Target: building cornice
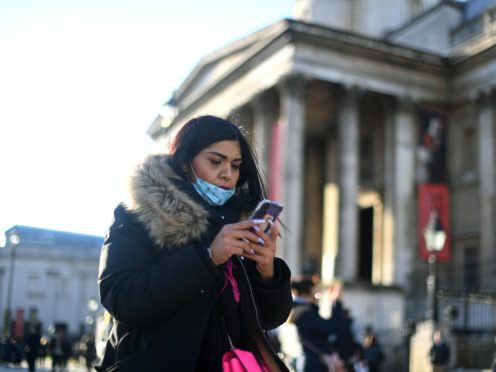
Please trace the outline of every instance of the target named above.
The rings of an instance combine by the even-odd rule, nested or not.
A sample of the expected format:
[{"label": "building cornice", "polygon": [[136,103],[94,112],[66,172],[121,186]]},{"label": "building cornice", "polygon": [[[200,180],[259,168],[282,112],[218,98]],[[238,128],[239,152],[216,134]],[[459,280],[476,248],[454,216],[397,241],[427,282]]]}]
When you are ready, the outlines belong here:
[{"label": "building cornice", "polygon": [[[167,128],[162,128],[160,117],[157,117],[147,132],[155,139],[182,123],[194,114],[199,107],[224,89],[268,58],[284,48],[293,49],[305,44],[336,51],[348,56],[354,55],[389,65],[408,67],[431,74],[446,74],[447,60],[440,56],[430,53],[392,44],[386,41],[359,35],[323,26],[288,19],[284,19],[260,31],[210,54],[201,61],[173,96],[172,101],[178,102],[178,113]],[[241,49],[249,50],[242,60],[235,64],[218,76],[210,84],[189,97],[184,94],[207,66]]]},{"label": "building cornice", "polygon": [[340,30],[330,28],[323,26],[296,21],[291,21],[292,25],[291,30],[293,34],[292,41],[311,43],[329,49],[337,50],[346,55],[354,55],[367,56],[365,58],[402,66],[408,65],[420,69],[438,73],[444,71],[447,65],[448,59],[433,53],[427,52],[404,46],[397,45],[385,40],[355,34]]}]

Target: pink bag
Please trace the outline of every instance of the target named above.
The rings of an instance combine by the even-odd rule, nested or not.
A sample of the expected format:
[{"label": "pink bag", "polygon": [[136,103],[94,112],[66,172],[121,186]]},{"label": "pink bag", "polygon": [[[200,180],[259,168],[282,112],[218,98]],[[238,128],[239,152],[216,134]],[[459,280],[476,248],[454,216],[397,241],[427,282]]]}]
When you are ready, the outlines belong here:
[{"label": "pink bag", "polygon": [[233,348],[224,354],[222,358],[222,362],[223,372],[269,372],[269,370],[264,364],[259,362],[256,358],[251,352],[235,348]]}]

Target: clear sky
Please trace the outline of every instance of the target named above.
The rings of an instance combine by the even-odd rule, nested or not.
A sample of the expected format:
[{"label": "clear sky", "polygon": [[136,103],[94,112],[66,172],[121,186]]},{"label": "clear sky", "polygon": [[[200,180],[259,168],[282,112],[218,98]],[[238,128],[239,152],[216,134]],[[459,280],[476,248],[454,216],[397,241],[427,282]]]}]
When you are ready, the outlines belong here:
[{"label": "clear sky", "polygon": [[1,0],[0,5],[0,245],[4,244],[4,231],[15,225],[26,225],[103,236],[111,221],[113,209],[123,199],[127,174],[135,163],[147,153],[158,151],[146,132],[162,106],[203,56],[274,22],[291,16],[293,0],[175,0]]}]

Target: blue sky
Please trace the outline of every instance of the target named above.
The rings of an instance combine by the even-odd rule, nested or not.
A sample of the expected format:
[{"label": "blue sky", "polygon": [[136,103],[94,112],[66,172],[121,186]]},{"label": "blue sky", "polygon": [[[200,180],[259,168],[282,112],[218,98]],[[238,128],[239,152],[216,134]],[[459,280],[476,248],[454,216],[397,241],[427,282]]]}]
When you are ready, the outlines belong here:
[{"label": "blue sky", "polygon": [[0,246],[3,242],[5,230],[17,224],[98,235],[104,235],[111,220],[113,208],[123,199],[127,174],[134,163],[147,153],[158,151],[145,132],[164,103],[203,56],[269,24],[291,16],[293,0],[207,1],[119,0],[1,0],[0,8],[0,163]]}]

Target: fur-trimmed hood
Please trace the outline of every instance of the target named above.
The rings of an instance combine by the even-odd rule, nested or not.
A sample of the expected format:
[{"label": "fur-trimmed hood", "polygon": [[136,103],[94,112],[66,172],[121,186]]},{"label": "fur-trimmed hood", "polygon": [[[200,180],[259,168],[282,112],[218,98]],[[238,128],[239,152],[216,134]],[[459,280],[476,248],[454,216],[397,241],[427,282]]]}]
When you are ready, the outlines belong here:
[{"label": "fur-trimmed hood", "polygon": [[137,215],[139,220],[144,224],[155,244],[160,247],[172,248],[199,239],[207,230],[209,213],[202,205],[195,201],[186,193],[178,188],[171,179],[180,179],[168,162],[168,155],[149,155],[135,169],[129,180],[128,189],[128,199],[125,204],[127,209]]}]

